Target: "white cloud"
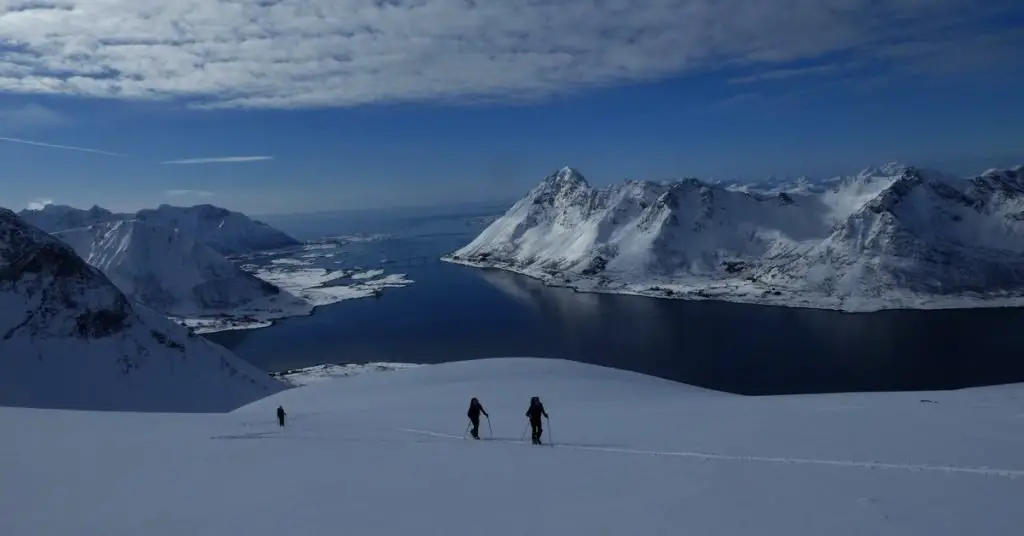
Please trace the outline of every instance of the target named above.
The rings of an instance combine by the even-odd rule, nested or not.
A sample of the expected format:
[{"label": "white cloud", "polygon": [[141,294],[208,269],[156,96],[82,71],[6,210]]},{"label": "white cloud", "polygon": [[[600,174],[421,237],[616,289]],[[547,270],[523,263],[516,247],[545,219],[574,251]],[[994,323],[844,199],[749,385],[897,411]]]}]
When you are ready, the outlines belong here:
[{"label": "white cloud", "polygon": [[171,197],[182,197],[187,196],[204,197],[211,197],[215,195],[213,192],[203,190],[183,189],[173,189],[165,191],[165,195]]},{"label": "white cloud", "polygon": [[0,136],[0,141],[30,145],[48,148],[94,153],[110,156],[124,156],[123,154],[81,147],[55,144],[46,143],[18,138]]},{"label": "white cloud", "polygon": [[28,203],[26,208],[29,210],[41,210],[47,206],[53,204],[53,200],[48,198],[38,198],[33,200]]},{"label": "white cloud", "polygon": [[271,160],[273,156],[230,156],[228,157],[222,157],[200,158],[173,160],[161,162],[161,164],[182,165],[198,164],[221,163],[244,163],[249,162]]},{"label": "white cloud", "polygon": [[[644,80],[715,67],[785,68],[788,63],[847,53],[872,58],[902,43],[915,42],[914,55],[884,55],[886,61],[926,62],[971,45],[964,37],[977,34],[978,20],[1021,8],[1018,0],[510,0],[104,0],[0,1],[0,34],[6,40],[0,62],[0,92],[53,93],[127,99],[185,99],[197,107],[298,107],[343,106],[385,101],[430,100],[530,99],[589,86]],[[1021,41],[993,39],[985,45],[1011,47]],[[1019,28],[1005,28],[1004,35],[1020,34]]]},{"label": "white cloud", "polygon": [[8,133],[67,125],[69,121],[65,116],[51,109],[35,104],[28,104],[21,107],[0,109],[0,132]]}]

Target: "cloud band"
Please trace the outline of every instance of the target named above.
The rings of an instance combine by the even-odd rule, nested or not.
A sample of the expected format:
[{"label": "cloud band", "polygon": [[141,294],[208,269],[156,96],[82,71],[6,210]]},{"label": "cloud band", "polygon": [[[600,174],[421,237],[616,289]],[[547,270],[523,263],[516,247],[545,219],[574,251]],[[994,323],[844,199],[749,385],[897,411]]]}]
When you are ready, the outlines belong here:
[{"label": "cloud band", "polygon": [[7,40],[0,58],[0,92],[53,93],[127,99],[183,99],[198,107],[250,107],[281,108],[342,106],[395,101],[535,98],[590,86],[652,79],[707,68],[785,68],[788,63],[851,52],[885,62],[926,66],[954,53],[963,62],[1002,56],[1012,61],[1024,40],[1019,27],[985,30],[985,21],[1024,10],[1017,0],[595,0],[174,0],[49,0],[45,2],[5,2],[0,9],[0,34]]}]

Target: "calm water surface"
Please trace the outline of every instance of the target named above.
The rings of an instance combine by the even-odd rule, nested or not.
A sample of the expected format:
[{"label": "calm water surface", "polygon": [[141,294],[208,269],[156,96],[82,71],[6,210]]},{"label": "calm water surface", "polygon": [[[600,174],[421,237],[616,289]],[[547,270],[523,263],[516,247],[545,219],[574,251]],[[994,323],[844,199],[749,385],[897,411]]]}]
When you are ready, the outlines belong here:
[{"label": "calm water surface", "polygon": [[[416,283],[404,289],[390,289],[379,299],[354,300],[318,309],[314,316],[288,319],[268,329],[214,333],[208,337],[234,350],[240,356],[271,372],[327,362],[356,363],[375,361],[434,363],[491,357],[528,356],[563,358],[639,372],[715,389],[746,394],[768,394],[849,391],[939,389],[1023,381],[1024,308],[963,311],[894,311],[871,314],[844,314],[829,311],[579,293],[548,287],[534,280],[512,274],[432,262],[426,265],[385,269],[407,273]],[[471,218],[501,211],[498,207],[476,207],[455,212],[307,217],[265,221],[301,237],[352,232],[387,232],[393,239],[348,247],[344,262],[369,267],[384,258],[399,259],[423,255],[435,257],[468,243],[481,228]]]}]

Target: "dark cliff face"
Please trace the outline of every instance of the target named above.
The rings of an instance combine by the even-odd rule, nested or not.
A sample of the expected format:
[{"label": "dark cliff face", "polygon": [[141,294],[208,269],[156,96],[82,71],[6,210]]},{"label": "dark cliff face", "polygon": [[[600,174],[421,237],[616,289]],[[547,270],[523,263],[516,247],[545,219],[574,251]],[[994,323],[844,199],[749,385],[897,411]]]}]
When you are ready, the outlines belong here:
[{"label": "dark cliff face", "polygon": [[133,312],[127,299],[97,270],[90,266],[69,247],[44,232],[29,225],[11,211],[0,208],[0,292],[13,292],[25,298],[25,316],[17,324],[2,327],[1,338],[8,339],[22,333],[31,336],[73,336],[81,338],[95,338],[109,336],[128,328]]}]

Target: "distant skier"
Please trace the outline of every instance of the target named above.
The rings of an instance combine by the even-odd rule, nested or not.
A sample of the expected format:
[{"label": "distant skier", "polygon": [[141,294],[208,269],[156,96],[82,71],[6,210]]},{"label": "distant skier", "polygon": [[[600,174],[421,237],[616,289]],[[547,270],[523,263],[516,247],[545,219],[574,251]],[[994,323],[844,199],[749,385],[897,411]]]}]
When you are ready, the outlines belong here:
[{"label": "distant skier", "polygon": [[480,414],[483,413],[489,420],[489,416],[477,398],[475,397],[471,399],[471,401],[467,415],[472,424],[472,428],[470,432],[474,439],[479,439],[479,430]]},{"label": "distant skier", "polygon": [[531,398],[529,409],[527,410],[526,415],[529,419],[532,430],[532,434],[533,444],[538,445],[542,444],[541,437],[543,430],[541,417],[548,418],[547,414],[544,407],[537,396]]},{"label": "distant skier", "polygon": [[281,405],[277,409],[277,417],[279,422],[279,426],[285,426],[285,420],[286,414]]}]

